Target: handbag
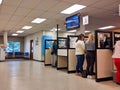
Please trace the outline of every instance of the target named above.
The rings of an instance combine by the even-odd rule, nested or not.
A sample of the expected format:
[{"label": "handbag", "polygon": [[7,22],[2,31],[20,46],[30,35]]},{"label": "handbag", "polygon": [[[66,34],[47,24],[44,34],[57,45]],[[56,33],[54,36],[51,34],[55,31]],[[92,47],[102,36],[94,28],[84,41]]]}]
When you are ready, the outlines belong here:
[{"label": "handbag", "polygon": [[53,51],[52,50],[51,55],[53,55]]}]

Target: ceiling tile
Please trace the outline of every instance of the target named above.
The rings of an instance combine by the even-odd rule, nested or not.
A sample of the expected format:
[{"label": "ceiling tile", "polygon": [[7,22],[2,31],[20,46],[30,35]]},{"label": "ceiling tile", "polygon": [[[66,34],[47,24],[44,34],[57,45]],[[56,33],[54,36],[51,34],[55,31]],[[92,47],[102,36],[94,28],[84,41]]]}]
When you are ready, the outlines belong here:
[{"label": "ceiling tile", "polygon": [[11,0],[13,1],[9,0],[3,0],[3,5],[14,6],[18,6],[22,0]]},{"label": "ceiling tile", "polygon": [[102,1],[100,0],[81,0],[77,3],[79,4],[87,6],[92,5],[93,5],[98,1]]},{"label": "ceiling tile", "polygon": [[[74,14],[79,13],[82,15],[88,15],[91,17],[90,20],[89,28],[86,29],[95,29],[100,26],[109,25],[107,24],[115,25],[119,27],[120,27],[119,20],[120,22],[120,18],[118,15],[118,4],[120,4],[120,0],[11,0],[4,0],[4,1],[0,9],[0,31],[7,30],[11,30],[11,32],[15,32],[17,30],[21,29],[23,26],[28,25],[32,25],[33,27],[33,28],[27,31],[26,30],[24,34],[21,35],[28,35],[41,30],[49,30],[56,26],[56,24],[59,24],[59,27],[64,29],[65,31],[64,21],[65,23],[65,18]],[[61,14],[60,12],[69,7],[73,5],[74,4],[80,4],[85,5],[88,7],[86,8],[81,10],[70,15]],[[39,18],[37,17],[43,18],[47,18],[48,19],[44,22],[39,24],[32,24],[31,21],[36,18]]]},{"label": "ceiling tile", "polygon": [[21,8],[17,8],[16,13],[15,11],[14,15],[20,15],[25,16],[30,13],[31,9]]},{"label": "ceiling tile", "polygon": [[107,7],[114,4],[116,1],[117,0],[108,0],[110,1],[106,0],[100,0],[90,6],[95,7],[103,9],[105,7]]},{"label": "ceiling tile", "polygon": [[68,8],[74,4],[66,2],[65,2],[62,2],[58,3],[58,4],[54,6],[54,8],[49,9],[49,12],[53,12],[56,13],[54,12],[59,13],[67,8]]},{"label": "ceiling tile", "polygon": [[66,2],[76,3],[76,4],[81,1],[83,0],[62,0]]},{"label": "ceiling tile", "polygon": [[0,21],[8,21],[11,17],[13,15],[5,14],[0,14]]},{"label": "ceiling tile", "polygon": [[47,10],[47,12],[50,8],[55,9],[54,6],[55,8],[56,4],[60,3],[61,0],[44,0],[42,1],[37,5],[35,9],[43,10]]},{"label": "ceiling tile", "polygon": [[52,17],[56,15],[57,14],[49,11],[47,12],[46,12],[43,14],[41,16],[48,19],[53,19],[55,17]]},{"label": "ceiling tile", "polygon": [[22,0],[21,5],[20,3],[20,7],[25,8],[30,8],[31,9],[37,6],[37,4],[38,6],[41,0],[33,0],[35,1],[31,0]]},{"label": "ceiling tile", "polygon": [[17,23],[15,22],[10,22],[6,24],[6,27],[12,27],[16,26]]},{"label": "ceiling tile", "polygon": [[118,4],[118,0],[117,2],[112,3],[112,5],[108,5],[105,7],[103,8],[109,10],[115,13],[116,12],[118,12],[119,8],[120,1]]},{"label": "ceiling tile", "polygon": [[11,17],[10,21],[18,21],[18,22],[24,19],[24,16],[21,16],[15,15]]},{"label": "ceiling tile", "polygon": [[27,17],[38,18],[36,17],[41,17],[41,15],[46,11],[42,10],[37,10],[33,9],[27,16]]},{"label": "ceiling tile", "polygon": [[3,14],[13,14],[15,11],[17,7],[9,6],[4,6],[4,4],[1,8],[1,9],[0,13]]}]

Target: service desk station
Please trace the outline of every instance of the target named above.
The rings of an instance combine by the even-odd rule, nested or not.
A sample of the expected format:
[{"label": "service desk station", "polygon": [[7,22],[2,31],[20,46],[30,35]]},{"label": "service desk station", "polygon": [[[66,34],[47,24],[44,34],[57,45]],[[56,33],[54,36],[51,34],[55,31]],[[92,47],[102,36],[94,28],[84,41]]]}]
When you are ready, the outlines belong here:
[{"label": "service desk station", "polygon": [[[97,30],[95,32],[95,40],[96,54],[96,58],[94,70],[95,72],[95,78],[96,82],[111,80],[115,81],[115,77],[116,69],[115,65],[114,65],[112,56],[115,42],[118,40],[120,40],[120,33],[116,32],[108,32],[110,31],[106,32]],[[66,37],[58,37],[58,41],[57,48],[58,46],[57,53],[57,65],[56,69],[59,70],[66,69],[68,73],[75,73],[76,69],[76,62],[77,62],[75,54],[75,42],[78,36],[76,35],[69,35],[65,38]],[[51,45],[53,44],[49,45],[49,49],[47,46],[45,49],[45,65],[51,65],[51,53],[50,46],[53,46]],[[107,46],[103,45],[102,40],[106,39],[106,35],[107,36],[107,40],[108,44]],[[53,43],[54,40],[46,40],[47,43]],[[86,59],[84,62],[83,68],[86,69]]]}]

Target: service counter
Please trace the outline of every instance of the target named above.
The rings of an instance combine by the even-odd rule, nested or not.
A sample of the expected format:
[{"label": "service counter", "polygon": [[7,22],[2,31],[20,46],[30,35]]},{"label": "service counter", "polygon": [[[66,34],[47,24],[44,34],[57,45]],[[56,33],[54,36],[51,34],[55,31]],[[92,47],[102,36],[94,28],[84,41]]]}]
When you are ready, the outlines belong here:
[{"label": "service counter", "polygon": [[63,69],[67,68],[67,49],[58,49],[57,64],[57,69]]}]

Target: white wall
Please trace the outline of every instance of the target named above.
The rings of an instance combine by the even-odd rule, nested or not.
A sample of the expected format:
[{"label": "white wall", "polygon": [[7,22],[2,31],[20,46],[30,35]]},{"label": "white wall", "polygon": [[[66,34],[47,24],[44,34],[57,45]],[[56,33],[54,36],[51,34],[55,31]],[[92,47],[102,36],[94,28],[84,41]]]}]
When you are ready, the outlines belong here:
[{"label": "white wall", "polygon": [[[26,52],[30,52],[30,40],[33,40],[34,41],[33,44],[34,42],[33,47],[33,59],[36,60],[40,60],[38,61],[44,60],[44,57],[42,57],[42,50],[41,52],[42,48],[41,49],[42,44],[41,41],[42,35],[52,35],[54,40],[55,38],[56,40],[56,34],[55,33],[57,32],[47,32],[43,31],[45,32],[41,31],[36,33],[35,33],[31,35],[26,36],[24,40],[25,44],[24,42],[24,51]],[[37,46],[36,44],[36,38],[38,38],[38,42],[39,41]]]},{"label": "white wall", "polygon": [[24,52],[29,52],[30,54],[30,40],[33,40],[33,36],[31,35],[24,38]]},{"label": "white wall", "polygon": [[[41,42],[42,32],[38,32],[38,33],[33,34],[26,37],[25,36],[24,43],[25,41],[24,46],[24,51],[26,52],[30,52],[30,40],[33,40],[33,59],[37,60],[41,60]],[[39,41],[37,46],[36,44],[36,38],[38,38],[38,42]]]},{"label": "white wall", "polygon": [[[42,53],[41,48],[42,50],[41,45],[42,47],[41,39],[43,35],[51,35],[53,38],[54,39],[58,38],[56,36],[56,32],[51,32],[41,31],[36,33],[35,33],[31,35],[26,36],[24,40],[24,51],[26,52],[30,52],[30,40],[33,40],[34,41],[33,50],[33,59],[41,61],[42,60],[44,60],[44,56],[43,58]],[[74,33],[71,33],[59,32],[59,37],[67,37],[67,35],[74,35]],[[37,37],[39,41],[37,46],[36,44],[35,46],[36,41],[35,43],[36,39]]]}]

